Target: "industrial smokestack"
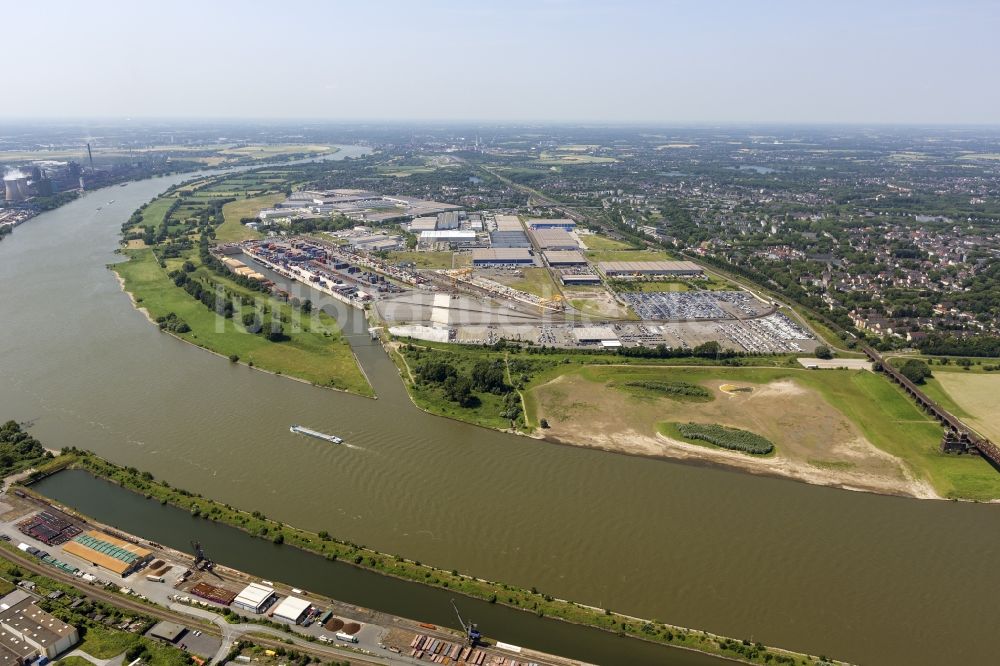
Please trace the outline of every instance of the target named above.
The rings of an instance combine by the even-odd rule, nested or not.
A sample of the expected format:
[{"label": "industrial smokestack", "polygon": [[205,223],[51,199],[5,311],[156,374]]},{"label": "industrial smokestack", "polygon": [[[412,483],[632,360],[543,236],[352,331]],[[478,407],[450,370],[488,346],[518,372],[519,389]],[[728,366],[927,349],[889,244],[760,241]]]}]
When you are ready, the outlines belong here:
[{"label": "industrial smokestack", "polygon": [[93,172],[94,170],[94,166],[91,148],[90,144],[88,141],[87,146],[88,155],[91,171]]}]

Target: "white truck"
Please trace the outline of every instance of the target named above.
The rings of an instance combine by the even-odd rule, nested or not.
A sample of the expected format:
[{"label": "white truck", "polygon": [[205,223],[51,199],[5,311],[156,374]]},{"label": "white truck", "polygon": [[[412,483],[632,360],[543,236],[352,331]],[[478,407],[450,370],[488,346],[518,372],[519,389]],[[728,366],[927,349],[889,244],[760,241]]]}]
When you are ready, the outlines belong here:
[{"label": "white truck", "polygon": [[344,642],[351,643],[358,643],[359,641],[358,637],[354,635],[348,634],[341,632],[337,632],[335,635],[336,639]]}]

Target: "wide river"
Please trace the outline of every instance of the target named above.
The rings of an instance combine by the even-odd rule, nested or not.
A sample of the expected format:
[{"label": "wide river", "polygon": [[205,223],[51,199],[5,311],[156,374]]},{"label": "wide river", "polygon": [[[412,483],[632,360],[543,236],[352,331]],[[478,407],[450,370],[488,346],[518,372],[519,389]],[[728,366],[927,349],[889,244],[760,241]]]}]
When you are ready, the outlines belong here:
[{"label": "wide river", "polygon": [[[134,209],[183,177],[168,177],[98,191],[26,223],[0,243],[0,417],[33,422],[32,433],[53,449],[72,444],[151,472],[175,485],[294,524],[437,565],[636,615],[867,664],[997,663],[991,640],[1000,599],[1000,507],[875,496],[699,466],[623,456],[496,433],[422,413],[410,403],[393,364],[362,330],[350,339],[380,398],[373,400],[333,392],[239,366],[161,333],[133,308],[106,264],[115,262],[120,227]],[[340,435],[357,448],[337,447],[288,433],[291,422]]]}]

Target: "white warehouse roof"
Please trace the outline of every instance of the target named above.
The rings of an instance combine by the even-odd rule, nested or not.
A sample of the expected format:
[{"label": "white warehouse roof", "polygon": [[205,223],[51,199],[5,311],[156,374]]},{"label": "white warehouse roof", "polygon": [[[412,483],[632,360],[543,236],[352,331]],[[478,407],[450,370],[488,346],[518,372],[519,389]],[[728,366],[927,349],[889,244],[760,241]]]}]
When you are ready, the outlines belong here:
[{"label": "white warehouse roof", "polygon": [[274,616],[292,622],[297,622],[301,617],[310,607],[310,602],[296,597],[289,596],[280,602],[275,608],[273,612]]},{"label": "white warehouse roof", "polygon": [[234,603],[247,607],[254,608],[258,608],[274,594],[273,588],[256,583],[251,583],[241,591],[239,595],[235,598]]},{"label": "white warehouse roof", "polygon": [[618,337],[612,326],[595,326],[593,327],[581,327],[573,329],[573,334],[577,341],[581,342],[602,341],[617,341]]},{"label": "white warehouse roof", "polygon": [[476,237],[476,232],[471,230],[428,230],[420,232],[420,240],[429,239],[467,239],[474,240]]}]

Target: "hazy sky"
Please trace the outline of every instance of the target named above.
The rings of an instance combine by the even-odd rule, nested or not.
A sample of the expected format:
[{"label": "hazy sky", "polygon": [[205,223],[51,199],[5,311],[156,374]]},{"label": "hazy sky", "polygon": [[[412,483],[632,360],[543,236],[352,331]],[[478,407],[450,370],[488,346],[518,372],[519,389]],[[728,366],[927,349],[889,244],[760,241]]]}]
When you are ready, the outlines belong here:
[{"label": "hazy sky", "polygon": [[730,121],[970,123],[1000,123],[1000,1],[822,1],[713,0],[605,2],[580,0],[516,1],[331,1],[48,0],[5,2],[0,20],[0,44],[6,59],[0,105],[1,117],[165,117],[320,118],[334,120],[509,120],[687,123]]}]

